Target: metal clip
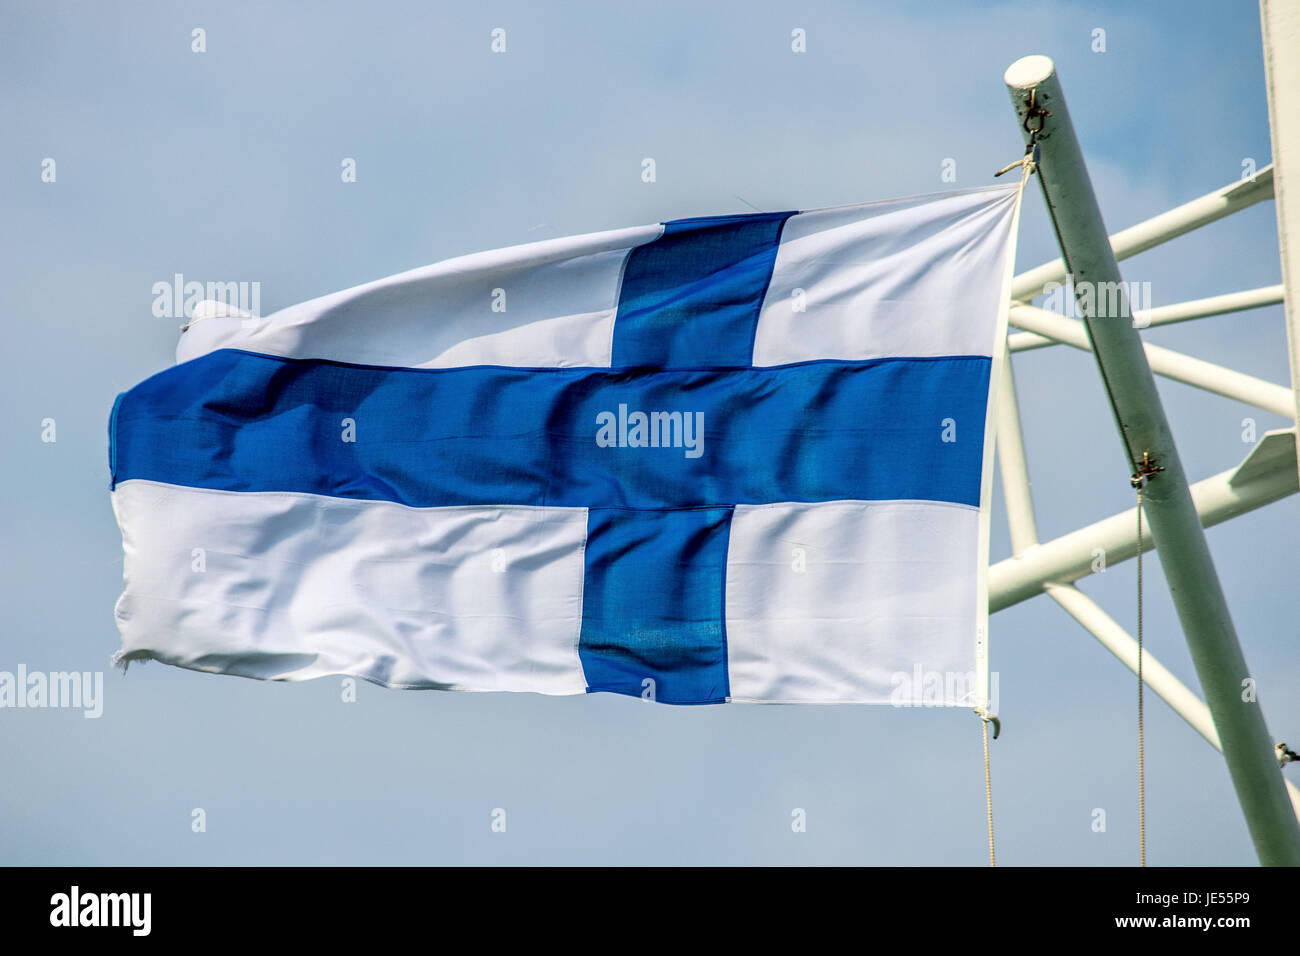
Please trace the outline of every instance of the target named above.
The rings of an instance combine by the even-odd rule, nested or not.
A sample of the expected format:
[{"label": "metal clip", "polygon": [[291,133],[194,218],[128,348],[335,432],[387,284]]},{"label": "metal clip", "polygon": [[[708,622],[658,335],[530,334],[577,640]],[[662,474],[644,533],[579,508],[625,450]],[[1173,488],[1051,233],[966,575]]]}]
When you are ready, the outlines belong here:
[{"label": "metal clip", "polygon": [[1130,480],[1131,486],[1135,488],[1142,488],[1148,479],[1153,477],[1159,472],[1165,470],[1163,466],[1158,464],[1158,460],[1151,457],[1149,451],[1143,451],[1143,462],[1137,468]]},{"label": "metal clip", "polygon": [[[1038,136],[1043,130],[1046,118],[1052,115],[1050,111],[1039,106],[1036,101],[1036,88],[1031,90],[1025,102],[1027,109],[1022,125],[1025,132],[1030,135],[1030,146],[1036,143]],[[1036,127],[1031,127],[1030,123],[1033,118],[1038,118],[1038,123]]]},{"label": "metal clip", "polygon": [[993,739],[996,740],[1000,736],[1001,723],[999,718],[995,715],[988,712],[983,706],[974,708],[974,712],[982,720],[993,725]]}]

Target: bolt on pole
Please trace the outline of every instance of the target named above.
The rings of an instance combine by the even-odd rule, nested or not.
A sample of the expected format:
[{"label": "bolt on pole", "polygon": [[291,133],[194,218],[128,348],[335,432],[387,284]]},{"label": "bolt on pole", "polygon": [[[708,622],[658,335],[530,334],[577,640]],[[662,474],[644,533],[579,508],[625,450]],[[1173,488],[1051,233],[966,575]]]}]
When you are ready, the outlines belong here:
[{"label": "bolt on pole", "polygon": [[1222,744],[1224,757],[1260,862],[1265,865],[1300,865],[1300,826],[1292,808],[1249,671],[1243,655],[1138,331],[1134,328],[1124,286],[1052,60],[1044,56],[1029,56],[1012,63],[1004,77],[1026,142],[1036,149],[1037,172],[1103,381],[1124,447],[1126,472],[1115,471],[1117,482],[1139,472],[1148,457],[1162,468],[1143,488],[1143,507],[1202,688]]}]

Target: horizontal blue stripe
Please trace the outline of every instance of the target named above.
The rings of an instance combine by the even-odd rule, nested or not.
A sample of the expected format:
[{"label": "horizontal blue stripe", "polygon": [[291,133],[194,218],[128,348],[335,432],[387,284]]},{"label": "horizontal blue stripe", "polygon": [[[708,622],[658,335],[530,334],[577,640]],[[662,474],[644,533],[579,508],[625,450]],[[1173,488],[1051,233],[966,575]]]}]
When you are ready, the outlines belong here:
[{"label": "horizontal blue stripe", "polygon": [[[851,499],[922,499],[978,506],[990,360],[979,356],[806,363],[768,368],[678,370],[472,367],[430,370],[379,368],[220,350],[162,372],[122,395],[113,414],[114,483],[135,478],[220,490],[300,492],[419,506],[513,504],[648,509],[701,508],[749,503]],[[597,415],[632,410],[703,413],[703,454],[692,459],[683,448],[597,447]],[[946,418],[955,421],[955,442],[941,440]],[[344,419],[354,421],[355,442],[343,441]]]},{"label": "horizontal blue stripe", "polygon": [[676,220],[666,223],[662,236],[632,250],[625,265],[612,341],[612,363],[619,367],[681,368],[686,367],[751,367],[753,344],[760,310],[771,278],[783,226],[793,211]]}]

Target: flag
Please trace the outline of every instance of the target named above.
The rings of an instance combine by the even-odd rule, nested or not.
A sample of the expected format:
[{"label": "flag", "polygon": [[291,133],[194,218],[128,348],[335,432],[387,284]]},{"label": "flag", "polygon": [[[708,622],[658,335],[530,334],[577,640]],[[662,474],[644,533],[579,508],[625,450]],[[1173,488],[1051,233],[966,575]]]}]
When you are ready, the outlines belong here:
[{"label": "flag", "polygon": [[1001,186],[821,210],[686,219],[468,255],[325,296],[261,317],[205,307],[182,335],[175,364],[118,397],[110,419],[111,498],[124,541],[124,590],[116,606],[123,662],[152,659],[194,670],[284,681],[346,674],[391,687],[572,693],[607,691],[682,705],[731,701],[977,704],[987,610],[985,585],[992,426],[1019,191]]}]

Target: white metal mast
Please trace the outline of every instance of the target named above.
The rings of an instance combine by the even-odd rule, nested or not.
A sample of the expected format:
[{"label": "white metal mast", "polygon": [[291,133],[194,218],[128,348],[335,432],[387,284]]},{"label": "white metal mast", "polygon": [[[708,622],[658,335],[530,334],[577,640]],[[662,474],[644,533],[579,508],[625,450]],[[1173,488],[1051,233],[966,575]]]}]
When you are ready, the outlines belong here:
[{"label": "white metal mast", "polygon": [[[1139,544],[1132,510],[1046,544],[1038,544],[1009,362],[999,416],[999,452],[1014,556],[990,568],[990,611],[1046,592],[1128,666],[1136,671],[1137,642],[1072,583],[1090,572],[1092,548],[1102,545],[1111,563],[1148,549],[1154,539],[1208,706],[1144,651],[1143,681],[1223,753],[1261,863],[1300,866],[1300,794],[1283,779],[1259,703],[1242,689],[1250,678],[1202,528],[1298,490],[1295,429],[1268,433],[1240,467],[1189,487],[1154,382],[1153,372],[1295,419],[1295,391],[1166,349],[1143,345],[1130,312],[1116,262],[1271,196],[1279,174],[1273,167],[1108,238],[1052,61],[1035,55],[1013,63],[1005,77],[1017,115],[1036,159],[1038,174],[1064,257],[1026,272],[1013,281],[1010,324],[1026,331],[1010,336],[1013,352],[1061,342],[1094,353],[1122,440],[1129,470],[1136,474],[1156,465],[1144,492],[1144,512],[1152,533]],[[1171,322],[1275,303],[1281,290],[1271,286],[1152,310],[1137,321]],[[1108,290],[1080,298],[1081,323],[1028,305],[1051,282],[1061,282],[1071,273],[1076,292]],[[1290,103],[1298,91],[1294,69],[1280,83],[1270,66],[1275,113],[1279,96]],[[1272,27],[1294,38],[1298,18],[1293,5]],[[1293,382],[1300,373],[1291,325]],[[1283,276],[1294,283],[1299,263]],[[1271,22],[1265,2],[1266,44]]]},{"label": "white metal mast", "polygon": [[[1261,0],[1263,47],[1270,114],[1270,128],[1275,169],[1274,184],[1283,285],[1287,302],[1294,307],[1300,302],[1300,217],[1300,166],[1291,165],[1300,162],[1300,58],[1300,4],[1292,0]],[[1300,308],[1287,308],[1286,313],[1292,384],[1300,383]],[[1300,400],[1293,413],[1300,419]],[[1300,399],[1300,388],[1294,394]]]}]

